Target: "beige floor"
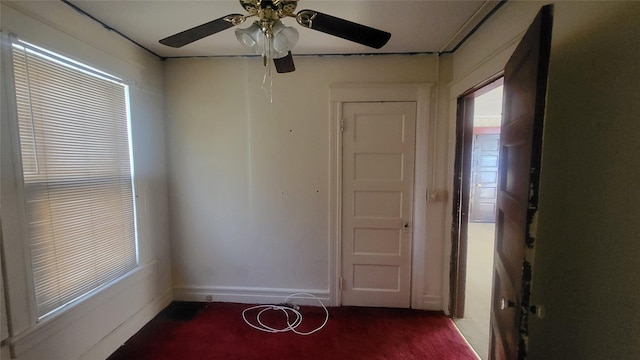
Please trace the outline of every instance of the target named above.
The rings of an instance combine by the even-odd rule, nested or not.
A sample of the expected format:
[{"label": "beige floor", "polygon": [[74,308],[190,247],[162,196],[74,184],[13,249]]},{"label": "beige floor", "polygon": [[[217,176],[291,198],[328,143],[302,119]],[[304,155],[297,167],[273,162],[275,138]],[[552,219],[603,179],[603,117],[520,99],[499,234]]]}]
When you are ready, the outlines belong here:
[{"label": "beige floor", "polygon": [[492,278],[493,250],[495,225],[491,223],[470,223],[468,235],[467,268],[465,309],[465,317],[454,320],[463,335],[478,354],[482,360],[488,359],[489,324]]}]

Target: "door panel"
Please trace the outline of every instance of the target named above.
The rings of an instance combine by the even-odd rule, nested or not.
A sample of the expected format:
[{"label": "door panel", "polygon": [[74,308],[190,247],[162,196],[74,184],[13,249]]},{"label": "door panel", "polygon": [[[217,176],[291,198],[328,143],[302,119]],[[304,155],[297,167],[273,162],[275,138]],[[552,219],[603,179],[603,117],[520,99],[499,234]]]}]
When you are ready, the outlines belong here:
[{"label": "door panel", "polygon": [[537,16],[505,67],[504,80],[503,119],[500,142],[500,174],[497,203],[498,210],[494,262],[494,271],[490,336],[490,359],[526,359],[526,351],[521,335],[526,335],[528,320],[530,268],[525,256],[527,245],[531,248],[532,243],[528,236],[530,222],[537,208],[537,198],[542,140],[542,134],[552,21],[552,6],[544,6]]},{"label": "door panel", "polygon": [[412,232],[411,225],[413,209],[412,198],[414,167],[416,104],[412,102],[390,102],[386,103],[344,103],[343,108],[343,161],[342,198],[342,305],[398,307],[410,307],[411,251]]}]

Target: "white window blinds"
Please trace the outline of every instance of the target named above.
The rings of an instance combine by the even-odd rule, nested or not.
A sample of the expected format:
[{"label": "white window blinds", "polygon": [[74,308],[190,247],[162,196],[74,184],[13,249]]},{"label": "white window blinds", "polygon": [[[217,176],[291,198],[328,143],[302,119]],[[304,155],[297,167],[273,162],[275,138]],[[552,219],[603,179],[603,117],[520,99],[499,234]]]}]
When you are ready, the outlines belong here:
[{"label": "white window blinds", "polygon": [[13,46],[13,55],[27,227],[37,313],[40,318],[72,302],[123,275],[137,266],[136,232],[128,115],[127,87],[103,74],[19,42]]}]

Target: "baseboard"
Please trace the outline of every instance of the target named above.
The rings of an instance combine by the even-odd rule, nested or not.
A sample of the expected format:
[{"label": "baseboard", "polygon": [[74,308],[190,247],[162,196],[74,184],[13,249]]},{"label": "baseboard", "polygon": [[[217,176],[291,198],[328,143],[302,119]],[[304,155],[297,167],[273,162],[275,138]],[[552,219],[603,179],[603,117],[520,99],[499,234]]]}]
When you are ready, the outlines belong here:
[{"label": "baseboard", "polygon": [[[263,288],[253,287],[234,287],[212,286],[177,286],[173,288],[174,300],[179,301],[192,301],[203,302],[212,301],[229,302],[253,304],[274,304],[283,302],[289,295],[296,293],[308,293],[313,295],[319,299],[325,306],[329,306],[330,302],[330,295],[328,290],[314,289]],[[296,304],[305,305],[319,305],[316,299],[297,296],[295,302]]]},{"label": "baseboard", "polygon": [[460,336],[464,341],[468,347],[474,354],[476,356],[477,360],[482,360],[482,359],[476,351],[471,345],[464,335],[453,320],[449,319],[449,320]]},{"label": "baseboard", "polygon": [[172,289],[169,288],[151,302],[137,312],[85,353],[80,356],[79,360],[99,359],[106,359],[126,341],[138,331],[161,311],[173,301],[173,296]]},{"label": "baseboard", "polygon": [[424,295],[422,298],[422,305],[424,310],[443,311],[442,296]]}]

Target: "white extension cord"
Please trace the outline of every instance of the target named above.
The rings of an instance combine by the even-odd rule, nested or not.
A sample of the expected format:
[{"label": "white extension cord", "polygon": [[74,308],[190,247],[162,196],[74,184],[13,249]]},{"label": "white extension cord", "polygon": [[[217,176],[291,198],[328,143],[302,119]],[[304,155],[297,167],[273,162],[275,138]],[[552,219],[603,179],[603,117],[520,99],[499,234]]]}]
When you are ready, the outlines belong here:
[{"label": "white extension cord", "polygon": [[[250,326],[258,330],[269,333],[277,333],[291,331],[299,335],[310,335],[322,329],[328,321],[329,315],[328,311],[320,299],[313,295],[308,293],[294,293],[286,298],[284,302],[286,304],[290,304],[290,300],[294,297],[304,296],[304,297],[317,300],[320,305],[324,310],[326,315],[324,322],[320,326],[313,330],[306,332],[301,332],[295,329],[302,323],[303,316],[299,310],[299,306],[295,305],[291,306],[273,305],[259,305],[247,308],[242,312],[242,316],[245,322]],[[283,328],[274,328],[265,324],[261,320],[262,314],[271,310],[278,311],[282,311],[285,315],[287,322],[287,326]],[[249,311],[255,310],[257,309],[261,309],[256,316],[256,321],[258,325],[253,324],[247,319],[246,314]],[[295,320],[291,322],[293,315],[295,315]]]}]

